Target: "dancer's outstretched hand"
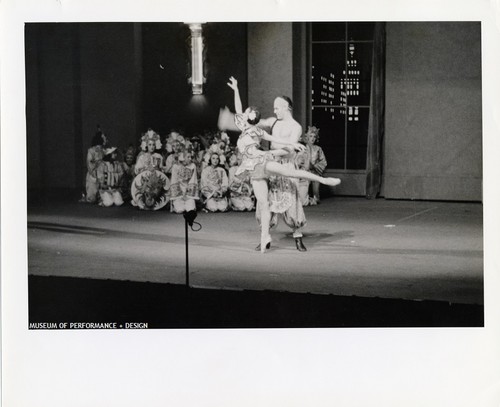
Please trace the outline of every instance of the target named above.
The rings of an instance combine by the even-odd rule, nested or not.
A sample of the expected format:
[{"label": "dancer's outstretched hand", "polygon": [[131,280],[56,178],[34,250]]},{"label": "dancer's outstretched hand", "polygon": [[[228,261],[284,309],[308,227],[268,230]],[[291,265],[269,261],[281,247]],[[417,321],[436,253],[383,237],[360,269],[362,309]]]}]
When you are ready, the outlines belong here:
[{"label": "dancer's outstretched hand", "polygon": [[296,151],[301,152],[305,151],[306,149],[306,148],[303,144],[299,143],[295,143],[294,145],[293,143],[293,147]]},{"label": "dancer's outstretched hand", "polygon": [[227,83],[228,86],[234,90],[238,90],[238,84],[237,80],[233,77],[232,76],[228,79],[231,81]]}]

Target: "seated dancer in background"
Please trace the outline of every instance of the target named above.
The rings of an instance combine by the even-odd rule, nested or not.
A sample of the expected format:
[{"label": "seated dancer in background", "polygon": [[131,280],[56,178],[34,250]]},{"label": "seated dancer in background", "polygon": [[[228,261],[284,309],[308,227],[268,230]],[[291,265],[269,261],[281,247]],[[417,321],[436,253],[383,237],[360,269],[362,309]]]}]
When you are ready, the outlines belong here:
[{"label": "seated dancer in background", "polygon": [[205,209],[210,212],[226,212],[228,209],[228,201],[226,195],[228,187],[228,177],[225,169],[219,165],[225,162],[224,156],[214,152],[210,157],[210,164],[203,169],[200,182],[200,188],[204,201]]},{"label": "seated dancer in background", "polygon": [[134,146],[130,145],[125,152],[125,156],[123,164],[124,169],[124,173],[121,181],[120,188],[121,193],[124,201],[127,202],[131,200],[131,187],[132,181],[135,175],[136,152]]},{"label": "seated dancer in background", "polygon": [[[255,195],[261,210],[261,234],[260,249],[263,254],[271,245],[270,222],[271,215],[268,198],[268,189],[267,178],[271,175],[280,175],[285,177],[302,178],[332,186],[338,185],[341,181],[336,178],[324,178],[308,172],[287,167],[275,161],[276,157],[285,155],[294,149],[302,152],[305,148],[302,144],[289,142],[272,136],[256,125],[260,120],[260,113],[256,107],[249,107],[243,112],[237,81],[233,76],[227,84],[233,90],[236,114],[234,120],[236,125],[242,132],[237,141],[237,147],[243,157],[242,162],[235,174],[239,177],[243,174],[250,174]],[[260,150],[261,139],[273,142],[277,142],[286,146],[280,149],[269,151]]]},{"label": "seated dancer in background", "polygon": [[170,192],[171,212],[180,213],[196,210],[195,200],[199,199],[197,171],[196,165],[192,161],[192,153],[188,150],[178,152],[178,160],[173,164],[171,172],[172,176],[171,179]]},{"label": "seated dancer in background", "polygon": [[166,175],[162,172],[163,168],[162,162],[163,156],[156,151],[161,149],[161,143],[159,135],[150,128],[141,138],[141,146],[142,152],[137,157],[137,161],[135,167],[135,173],[137,174],[132,183],[131,188],[132,205],[138,207],[143,210],[159,210],[169,202],[168,191],[170,187],[170,182]]},{"label": "seated dancer in background", "polygon": [[192,155],[192,161],[195,165],[197,170],[198,175],[198,179],[201,175],[201,163],[203,160],[204,151],[203,151],[200,139],[198,136],[193,136],[190,140],[190,147],[189,149]]},{"label": "seated dancer in background", "polygon": [[99,164],[96,171],[99,188],[99,205],[102,206],[109,207],[114,205],[119,206],[123,205],[123,200],[120,188],[122,178],[124,174],[124,167],[122,162],[117,161],[117,156],[116,147],[112,147],[105,150],[105,155],[103,159]]},{"label": "seated dancer in background", "polygon": [[170,152],[166,158],[164,163],[163,170],[164,173],[170,176],[172,172],[172,167],[178,160],[179,153],[185,149],[184,139],[179,135],[178,138],[173,141],[170,147]]},{"label": "seated dancer in background", "polygon": [[[300,200],[302,206],[309,206],[309,188],[311,183],[309,180],[301,179],[298,182],[298,192]],[[306,151],[297,153],[295,160],[295,165],[297,169],[301,169],[309,171],[309,154],[307,150]]]},{"label": "seated dancer in background", "polygon": [[92,137],[91,146],[88,150],[86,161],[87,168],[86,181],[86,192],[80,201],[81,202],[95,203],[98,198],[98,188],[99,190],[96,171],[98,166],[104,157],[104,150],[107,143],[107,138],[98,125],[96,134]]},{"label": "seated dancer in background", "polygon": [[150,129],[141,137],[141,148],[142,152],[137,157],[137,161],[135,165],[135,173],[138,174],[145,170],[149,170],[153,169],[162,170],[163,167],[162,162],[163,158],[162,155],[155,151],[162,149],[161,148],[161,144],[160,137],[157,133]]},{"label": "seated dancer in background", "polygon": [[242,161],[242,157],[240,153],[234,153],[230,156],[229,163],[229,176],[230,206],[233,211],[253,211],[255,204],[255,199],[253,195],[253,191],[249,174],[237,176],[235,174]]},{"label": "seated dancer in background", "polygon": [[[308,159],[308,163],[306,163],[307,170],[318,175],[322,176],[327,166],[327,161],[324,153],[321,147],[316,144],[319,138],[319,128],[313,126],[309,126],[304,138],[306,145]],[[316,205],[320,203],[319,187],[319,183],[315,182],[311,182],[312,191],[312,195],[309,199],[309,205]]]}]

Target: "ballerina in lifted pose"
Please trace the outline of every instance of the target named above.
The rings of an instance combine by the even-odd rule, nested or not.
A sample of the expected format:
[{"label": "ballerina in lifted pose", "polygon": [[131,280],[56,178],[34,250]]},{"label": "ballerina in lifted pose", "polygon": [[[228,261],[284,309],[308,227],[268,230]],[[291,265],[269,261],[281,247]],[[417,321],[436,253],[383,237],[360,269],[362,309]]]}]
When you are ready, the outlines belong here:
[{"label": "ballerina in lifted pose", "polygon": [[[236,114],[234,118],[235,124],[242,132],[237,141],[237,147],[243,158],[241,165],[236,171],[235,176],[249,174],[256,198],[261,208],[261,252],[263,253],[270,247],[271,239],[269,229],[271,213],[269,207],[267,178],[272,175],[278,175],[293,178],[299,178],[319,182],[325,185],[335,186],[341,183],[340,179],[322,177],[307,171],[288,168],[275,161],[276,157],[287,155],[294,149],[298,151],[305,151],[305,146],[298,143],[290,143],[272,136],[256,125],[260,120],[261,115],[258,109],[252,106],[243,111],[237,80],[232,76],[227,84],[234,92],[234,101]],[[260,149],[261,139],[287,145],[283,148],[270,151],[264,151]]]}]

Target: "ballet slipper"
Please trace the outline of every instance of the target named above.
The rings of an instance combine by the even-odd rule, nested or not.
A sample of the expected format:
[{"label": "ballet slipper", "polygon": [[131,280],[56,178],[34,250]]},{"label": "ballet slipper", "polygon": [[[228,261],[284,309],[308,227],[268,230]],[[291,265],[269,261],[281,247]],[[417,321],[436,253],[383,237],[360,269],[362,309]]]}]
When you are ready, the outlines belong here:
[{"label": "ballet slipper", "polygon": [[322,184],[323,183],[325,185],[332,186],[336,186],[340,184],[341,182],[341,180],[337,178],[333,178],[334,177],[330,178],[323,178]]},{"label": "ballet slipper", "polygon": [[[255,247],[255,251],[261,251],[261,245],[260,243]],[[266,249],[270,249],[271,245],[271,242],[268,242],[266,246]]]},{"label": "ballet slipper", "polygon": [[265,253],[270,246],[272,239],[270,235],[265,236],[261,237],[261,241],[260,248],[261,253]]}]

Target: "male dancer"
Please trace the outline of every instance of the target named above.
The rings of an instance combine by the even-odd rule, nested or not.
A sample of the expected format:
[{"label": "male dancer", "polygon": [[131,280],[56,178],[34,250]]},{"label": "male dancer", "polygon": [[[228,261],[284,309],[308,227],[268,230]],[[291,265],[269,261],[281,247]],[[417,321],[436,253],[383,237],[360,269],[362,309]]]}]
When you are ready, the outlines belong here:
[{"label": "male dancer", "polygon": [[[292,109],[292,101],[286,96],[279,96],[274,101],[274,113],[277,118],[272,118],[262,119],[258,124],[259,127],[270,128],[271,135],[287,141],[291,143],[298,143],[302,133],[302,126],[293,118]],[[299,194],[298,187],[298,180],[294,179],[284,179],[278,180],[278,184],[285,184],[292,195],[292,199],[291,206],[283,214],[283,218],[285,222],[293,231],[293,236],[295,240],[297,250],[303,252],[307,250],[302,240],[302,229],[306,224],[306,220]],[[282,158],[282,164],[295,167],[295,152]],[[278,149],[284,146],[274,142],[270,145],[272,149]],[[278,214],[274,213],[270,224],[276,224]],[[255,248],[260,251],[260,245]]]}]

